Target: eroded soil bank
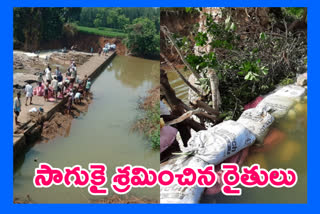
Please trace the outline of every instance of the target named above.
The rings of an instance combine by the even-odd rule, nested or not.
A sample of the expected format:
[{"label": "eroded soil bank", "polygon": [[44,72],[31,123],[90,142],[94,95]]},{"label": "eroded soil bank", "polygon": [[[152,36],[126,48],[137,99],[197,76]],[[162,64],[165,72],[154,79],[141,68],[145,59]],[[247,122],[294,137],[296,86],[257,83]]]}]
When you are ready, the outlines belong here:
[{"label": "eroded soil bank", "polygon": [[[117,54],[120,55],[125,55],[126,51],[126,48],[121,39],[102,36],[78,32],[76,35],[57,40],[53,40],[42,44],[38,47],[36,49],[40,51],[43,50],[51,50],[62,49],[66,47],[69,51],[73,45],[74,49],[75,50],[85,52],[90,52],[91,46],[94,50],[95,53],[99,50],[99,47],[103,47],[107,42],[116,44],[119,48],[119,50],[117,50]],[[24,49],[24,48],[23,44],[19,45],[17,45],[13,48],[16,50],[27,51],[29,50]]]},{"label": "eroded soil bank", "polygon": [[53,114],[53,115],[50,119],[50,120],[44,122],[43,124],[41,136],[41,140],[40,141],[44,142],[48,142],[49,140],[53,140],[54,138],[58,136],[62,136],[67,137],[69,134],[73,118],[77,118],[81,115],[80,114],[84,113],[88,111],[89,104],[91,103],[92,99],[92,94],[89,95],[87,99],[83,99],[81,103],[79,104],[73,104],[70,115],[66,113],[66,106],[65,106],[57,112]]},{"label": "eroded soil bank", "polygon": [[[127,49],[120,38],[111,38],[95,35],[86,34],[82,33],[78,33],[76,36],[66,39],[57,40],[51,41],[41,45],[39,49],[36,53],[26,52],[22,46],[15,47],[13,59],[14,81],[13,86],[15,94],[18,90],[22,92],[27,82],[36,86],[38,74],[44,70],[48,64],[52,67],[52,73],[56,68],[58,66],[63,75],[69,66],[71,61],[75,61],[78,67],[82,65],[89,60],[92,55],[90,52],[91,46],[96,54],[102,46],[103,48],[106,43],[117,44],[117,50],[116,48],[117,55],[127,55]],[[68,49],[66,53],[61,52],[64,48]],[[71,46],[74,50],[71,51]]]}]

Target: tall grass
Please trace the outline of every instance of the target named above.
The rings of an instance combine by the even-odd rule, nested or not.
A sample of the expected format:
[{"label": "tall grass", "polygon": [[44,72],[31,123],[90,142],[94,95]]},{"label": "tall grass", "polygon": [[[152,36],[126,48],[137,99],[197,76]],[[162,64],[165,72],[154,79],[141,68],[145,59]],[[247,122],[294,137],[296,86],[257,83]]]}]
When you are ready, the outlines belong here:
[{"label": "tall grass", "polygon": [[84,33],[97,35],[109,37],[121,38],[125,38],[127,34],[118,29],[109,28],[99,27],[98,28],[88,27],[75,25],[76,29],[80,32]]},{"label": "tall grass", "polygon": [[139,115],[137,119],[133,125],[132,130],[137,131],[143,134],[149,142],[153,150],[159,150],[160,148],[160,100],[159,102],[160,96],[160,86],[157,86],[149,91],[149,95],[141,100],[139,102],[139,108],[141,111],[141,115]]}]

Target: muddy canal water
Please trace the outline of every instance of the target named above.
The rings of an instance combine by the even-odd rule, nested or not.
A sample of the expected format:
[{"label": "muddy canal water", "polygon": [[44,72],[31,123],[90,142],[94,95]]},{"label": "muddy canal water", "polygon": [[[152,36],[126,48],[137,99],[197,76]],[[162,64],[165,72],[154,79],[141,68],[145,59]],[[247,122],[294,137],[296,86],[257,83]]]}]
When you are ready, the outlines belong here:
[{"label": "muddy canal water", "polygon": [[[201,203],[307,203],[307,102],[296,105],[294,109],[296,116],[291,118],[285,118],[275,123],[273,129],[277,130],[273,133],[273,137],[277,142],[273,146],[263,149],[259,152],[250,152],[244,165],[250,166],[255,163],[261,164],[260,166],[269,170],[273,168],[281,168],[285,169],[290,168],[294,169],[298,175],[298,181],[295,187],[289,189],[285,188],[277,189],[269,186],[262,189],[256,187],[252,189],[239,186],[242,190],[242,197],[235,197],[225,196],[221,193],[214,196],[204,195],[201,200]],[[168,70],[168,78],[171,85],[175,91],[177,96],[185,102],[188,102],[188,87],[178,76],[175,72]],[[183,72],[187,78],[190,73]]]},{"label": "muddy canal water", "polygon": [[[178,75],[175,71],[169,69],[167,70],[166,70],[169,82],[171,87],[175,90],[176,96],[186,103],[188,103],[188,92],[189,88],[188,87]],[[184,71],[183,69],[179,69],[186,79],[188,79],[191,72],[189,71]]]},{"label": "muddy canal water", "polygon": [[297,104],[294,109],[296,113],[296,117],[286,118],[282,119],[274,124],[273,129],[274,131],[269,134],[269,139],[273,139],[274,143],[272,146],[265,146],[260,149],[262,150],[251,150],[244,165],[249,166],[256,163],[260,164],[260,167],[270,170],[276,168],[281,168],[285,169],[290,168],[295,170],[298,176],[298,180],[295,186],[291,188],[279,188],[279,189],[269,186],[262,189],[257,187],[251,188],[246,188],[242,186],[238,186],[242,189],[242,197],[235,197],[225,196],[221,193],[215,196],[203,196],[202,201],[204,203],[307,203],[307,103],[303,104]]},{"label": "muddy canal water", "polygon": [[[94,98],[87,113],[83,114],[78,118],[74,120],[68,137],[58,137],[52,141],[45,143],[38,143],[28,152],[14,172],[14,197],[24,200],[28,194],[34,203],[87,203],[104,197],[90,195],[87,188],[79,188],[60,186],[53,186],[47,189],[36,189],[33,185],[33,178],[35,169],[39,163],[44,162],[51,164],[51,166],[61,168],[78,164],[87,169],[89,163],[105,163],[108,168],[108,180],[106,185],[109,190],[109,195],[114,194],[110,186],[111,177],[115,172],[115,167],[127,164],[144,166],[148,168],[153,168],[159,171],[159,151],[153,151],[146,141],[141,135],[131,132],[130,129],[140,111],[137,108],[139,98],[145,96],[148,90],[159,83],[159,61],[148,60],[139,58],[123,56],[116,56],[112,62],[112,68],[106,68],[94,82],[92,86],[92,90]],[[150,189],[146,188],[132,189],[129,194],[139,198],[146,198],[154,200],[159,200],[159,187]]]}]

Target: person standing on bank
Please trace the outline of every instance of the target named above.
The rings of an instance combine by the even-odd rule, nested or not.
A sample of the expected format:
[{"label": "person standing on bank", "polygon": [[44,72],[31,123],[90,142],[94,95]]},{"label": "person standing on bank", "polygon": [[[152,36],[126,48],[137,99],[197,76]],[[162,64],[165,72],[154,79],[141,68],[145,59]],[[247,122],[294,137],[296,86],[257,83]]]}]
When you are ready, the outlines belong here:
[{"label": "person standing on bank", "polygon": [[49,81],[49,85],[51,83],[52,79],[51,70],[51,66],[50,68],[49,64],[45,70],[46,77],[46,81]]},{"label": "person standing on bank", "polygon": [[25,85],[26,100],[25,105],[27,106],[28,99],[30,98],[30,105],[32,105],[33,90],[32,84],[31,86],[28,82],[26,86]]},{"label": "person standing on bank", "polygon": [[43,74],[42,72],[39,72],[39,75],[37,79],[38,85],[40,87],[41,87],[43,80],[43,76],[42,78]]},{"label": "person standing on bank", "polygon": [[13,106],[14,110],[13,108],[15,115],[15,125],[18,125],[16,126],[20,125],[20,122],[18,122],[18,117],[21,111],[21,103],[20,96],[21,98],[21,93],[20,90],[17,94],[17,96],[14,100],[14,108]]},{"label": "person standing on bank", "polygon": [[59,83],[60,82],[63,80],[62,74],[58,66],[56,68],[55,74]]},{"label": "person standing on bank", "polygon": [[70,78],[71,83],[74,83],[76,81],[77,75],[77,68],[75,63],[74,63],[72,68],[71,69],[71,80]]},{"label": "person standing on bank", "polygon": [[57,102],[58,92],[58,83],[59,83],[56,76],[55,76],[51,83],[51,87],[53,88],[53,94],[55,97],[55,102]]},{"label": "person standing on bank", "polygon": [[91,84],[91,80],[89,77],[86,82],[85,93],[86,99],[88,97],[91,86],[92,82]]},{"label": "person standing on bank", "polygon": [[49,92],[49,85],[50,85],[48,80],[44,82],[44,99],[47,103],[49,96],[48,98]]}]

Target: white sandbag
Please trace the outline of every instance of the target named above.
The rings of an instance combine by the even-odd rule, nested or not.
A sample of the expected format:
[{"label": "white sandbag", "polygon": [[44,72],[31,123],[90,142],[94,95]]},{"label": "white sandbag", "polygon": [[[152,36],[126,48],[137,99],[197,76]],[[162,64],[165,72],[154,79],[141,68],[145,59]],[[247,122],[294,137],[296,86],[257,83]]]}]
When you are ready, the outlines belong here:
[{"label": "white sandbag", "polygon": [[286,86],[285,86],[276,91],[273,95],[277,96],[284,97],[298,101],[300,101],[302,99],[306,92],[306,89],[302,87],[295,85],[288,85]]},{"label": "white sandbag", "polygon": [[200,131],[189,139],[187,148],[180,145],[181,151],[187,153],[192,153],[196,157],[198,157],[208,163],[216,165],[220,163],[229,157],[235,154],[241,150],[253,144],[256,138],[250,131],[241,124],[231,120],[219,124],[207,130]]},{"label": "white sandbag", "polygon": [[239,119],[236,121],[241,124],[249,130],[255,135],[256,139],[256,143],[263,143],[264,137],[267,135],[269,127],[273,124],[274,120],[274,117],[270,114],[265,111],[265,110],[254,108],[247,110],[243,112]]},{"label": "white sandbag", "polygon": [[[177,203],[175,204],[184,203],[198,203],[202,194],[204,190],[204,187],[200,187],[196,185],[189,187],[184,186],[180,186],[176,184],[174,184],[167,186],[160,186],[160,203]],[[175,173],[180,173],[185,167],[189,167],[194,169],[203,168],[208,164],[197,157],[191,156],[187,157],[185,156],[174,159],[170,160],[167,164],[161,166],[161,170],[170,170]]]},{"label": "white sandbag", "polygon": [[256,108],[258,109],[265,110],[271,114],[271,115],[277,119],[278,118],[280,118],[286,115],[290,109],[295,103],[296,102],[292,99],[285,97],[281,96],[277,96],[273,94],[266,97],[258,104]]}]

